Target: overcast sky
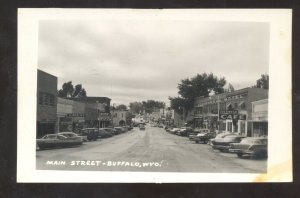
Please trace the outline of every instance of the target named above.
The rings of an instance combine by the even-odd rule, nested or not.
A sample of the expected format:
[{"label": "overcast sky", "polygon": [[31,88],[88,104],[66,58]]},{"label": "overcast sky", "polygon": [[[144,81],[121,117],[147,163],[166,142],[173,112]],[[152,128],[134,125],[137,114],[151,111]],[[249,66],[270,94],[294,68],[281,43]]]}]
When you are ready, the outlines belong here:
[{"label": "overcast sky", "polygon": [[268,73],[269,57],[269,23],[231,22],[171,21],[104,21],[98,20],[90,21],[58,20],[56,21],[41,21],[39,25],[39,45],[38,68],[58,77],[58,90],[66,81],[72,81],[73,85],[82,84],[86,90],[88,96],[105,96],[112,99],[112,103],[128,105],[130,102],[151,99],[163,101],[168,104],[168,96],[177,96],[177,86],[181,79],[193,77],[198,73],[213,73],[219,77],[225,77],[228,83],[232,84],[236,90],[254,85],[261,74]]}]

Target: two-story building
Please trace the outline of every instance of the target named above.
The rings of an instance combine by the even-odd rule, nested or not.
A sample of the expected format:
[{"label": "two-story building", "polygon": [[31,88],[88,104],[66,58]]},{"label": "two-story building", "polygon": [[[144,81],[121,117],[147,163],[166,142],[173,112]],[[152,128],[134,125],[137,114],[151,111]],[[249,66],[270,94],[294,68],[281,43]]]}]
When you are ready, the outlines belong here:
[{"label": "two-story building", "polygon": [[268,98],[268,90],[259,88],[245,88],[231,92],[219,94],[213,96],[207,97],[199,97],[195,99],[194,106],[194,127],[207,128],[214,130],[218,132],[234,132],[239,133],[243,135],[252,136],[252,125],[248,125],[248,120],[251,120],[252,116],[252,102],[259,100]]},{"label": "two-story building", "polygon": [[41,137],[46,134],[53,133],[55,133],[56,129],[57,97],[57,77],[45,72],[41,70],[37,70],[37,126],[36,135],[37,137]]},{"label": "two-story building", "polygon": [[252,102],[252,120],[249,121],[250,124],[252,124],[252,135],[253,137],[262,136],[267,136],[268,134],[268,99],[263,99],[265,100],[260,100]]}]

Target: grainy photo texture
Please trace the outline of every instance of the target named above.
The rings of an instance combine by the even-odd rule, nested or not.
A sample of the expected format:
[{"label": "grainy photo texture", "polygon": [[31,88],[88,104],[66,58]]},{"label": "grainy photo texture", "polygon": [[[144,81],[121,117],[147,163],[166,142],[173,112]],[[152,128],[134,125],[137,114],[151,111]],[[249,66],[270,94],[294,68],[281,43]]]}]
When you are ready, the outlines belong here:
[{"label": "grainy photo texture", "polygon": [[61,17],[48,19],[44,17],[36,22],[36,58],[35,62],[36,86],[35,102],[36,114],[34,139],[35,157],[35,171],[51,171],[124,172],[133,174],[138,172],[151,173],[216,173],[267,174],[271,139],[269,134],[274,132],[269,128],[270,108],[270,79],[274,78],[270,72],[271,32],[271,21],[244,21],[216,19],[206,20],[200,17],[186,18],[182,15],[168,15],[168,11],[160,10],[145,16],[148,12],[130,13],[130,17],[123,18],[121,11],[116,17],[70,18]]}]

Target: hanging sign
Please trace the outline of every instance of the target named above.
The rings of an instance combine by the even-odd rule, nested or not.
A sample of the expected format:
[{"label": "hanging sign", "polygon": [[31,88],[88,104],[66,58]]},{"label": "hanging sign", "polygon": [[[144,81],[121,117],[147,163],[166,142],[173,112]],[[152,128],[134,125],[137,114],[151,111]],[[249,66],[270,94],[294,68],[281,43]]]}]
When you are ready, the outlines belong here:
[{"label": "hanging sign", "polygon": [[235,114],[221,113],[220,111],[219,118],[219,119],[224,120],[246,120],[246,115],[244,114]]}]

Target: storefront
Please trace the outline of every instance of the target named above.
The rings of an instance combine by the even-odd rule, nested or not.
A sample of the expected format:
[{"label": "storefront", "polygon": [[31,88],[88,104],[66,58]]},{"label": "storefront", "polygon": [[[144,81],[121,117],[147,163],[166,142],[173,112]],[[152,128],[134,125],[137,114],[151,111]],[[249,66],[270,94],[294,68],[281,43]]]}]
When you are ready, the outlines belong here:
[{"label": "storefront", "polygon": [[41,137],[47,134],[50,134],[55,133],[56,129],[56,121],[57,99],[57,77],[40,70],[38,70],[37,73],[37,105],[36,136],[37,138]]},{"label": "storefront", "polygon": [[252,120],[250,121],[252,125],[252,135],[253,137],[266,136],[268,135],[268,99],[264,99],[266,100],[261,100],[252,102]]},{"label": "storefront", "polygon": [[207,97],[199,97],[195,99],[194,106],[194,126],[201,128],[207,128],[212,131],[223,132],[227,132],[238,133],[242,135],[248,136],[252,136],[252,128],[256,130],[263,130],[267,126],[261,123],[259,124],[257,123],[253,125],[248,123],[251,119],[252,113],[252,102],[260,99],[264,99],[268,98],[268,90],[257,88],[244,88],[246,89],[237,90],[232,92],[219,94]]}]

